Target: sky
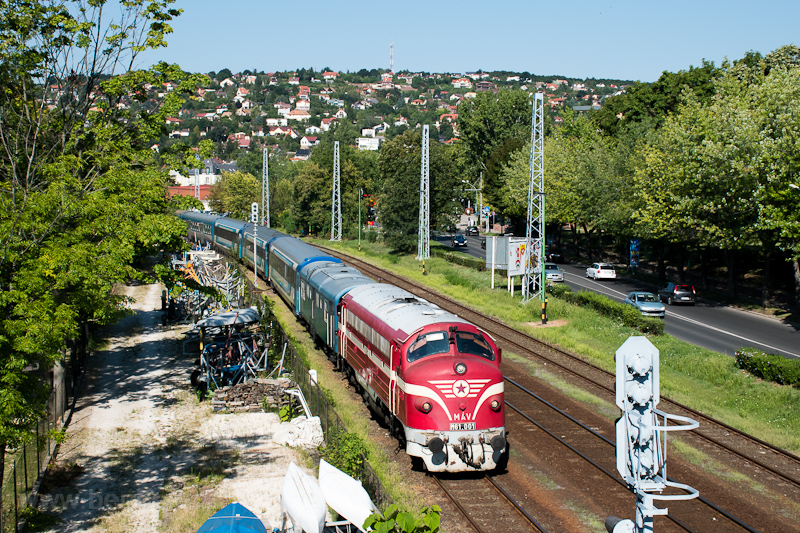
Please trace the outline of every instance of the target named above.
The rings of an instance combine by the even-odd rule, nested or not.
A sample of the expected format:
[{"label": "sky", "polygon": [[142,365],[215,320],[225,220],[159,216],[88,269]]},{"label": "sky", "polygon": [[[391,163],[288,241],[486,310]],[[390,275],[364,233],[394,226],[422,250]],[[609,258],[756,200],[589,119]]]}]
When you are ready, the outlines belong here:
[{"label": "sky", "polygon": [[331,69],[341,72],[390,67],[390,43],[394,43],[394,71],[459,72],[503,70],[579,78],[614,79],[653,82],[665,71],[674,72],[701,65],[704,59],[719,65],[726,58],[734,60],[753,50],[765,55],[783,45],[800,44],[800,0],[739,1],[677,0],[666,2],[615,0],[586,1],[488,0],[373,2],[342,0],[337,2],[250,0],[177,0],[175,5],[185,12],[172,23],[174,33],[168,36],[169,47],[141,55],[140,68],[162,60],[180,65],[185,71],[205,73],[222,70],[292,71],[300,68]]}]

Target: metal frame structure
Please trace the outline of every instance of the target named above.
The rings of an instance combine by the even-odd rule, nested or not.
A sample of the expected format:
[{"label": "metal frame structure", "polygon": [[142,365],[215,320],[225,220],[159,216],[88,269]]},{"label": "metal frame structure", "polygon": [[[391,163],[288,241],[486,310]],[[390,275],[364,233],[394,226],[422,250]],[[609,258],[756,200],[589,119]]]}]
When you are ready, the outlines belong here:
[{"label": "metal frame structure", "polygon": [[430,214],[429,167],[429,126],[424,124],[422,135],[421,175],[420,194],[419,224],[418,237],[418,249],[417,260],[424,260],[430,257],[430,230],[429,226]]},{"label": "metal frame structure", "polygon": [[335,141],[334,146],[333,175],[332,205],[331,226],[331,241],[342,241],[342,223],[340,173],[340,154],[339,141]]},{"label": "metal frame structure", "polygon": [[263,149],[262,176],[262,195],[261,218],[261,224],[270,229],[269,195],[269,185],[268,180],[269,180],[268,157],[268,150],[265,146]]},{"label": "metal frame structure", "polygon": [[543,94],[535,92],[533,100],[531,135],[531,148],[526,235],[526,273],[523,279],[523,303],[527,303],[534,299],[545,301],[544,247],[545,243],[545,195],[544,190],[543,143]]}]

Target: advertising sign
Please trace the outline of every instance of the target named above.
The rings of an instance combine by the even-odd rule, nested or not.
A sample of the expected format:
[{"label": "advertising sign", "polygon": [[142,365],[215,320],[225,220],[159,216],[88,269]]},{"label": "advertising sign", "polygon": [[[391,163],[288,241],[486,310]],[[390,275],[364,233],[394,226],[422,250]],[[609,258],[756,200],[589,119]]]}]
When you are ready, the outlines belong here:
[{"label": "advertising sign", "polygon": [[637,267],[639,263],[640,251],[641,242],[640,239],[630,239],[630,267]]}]

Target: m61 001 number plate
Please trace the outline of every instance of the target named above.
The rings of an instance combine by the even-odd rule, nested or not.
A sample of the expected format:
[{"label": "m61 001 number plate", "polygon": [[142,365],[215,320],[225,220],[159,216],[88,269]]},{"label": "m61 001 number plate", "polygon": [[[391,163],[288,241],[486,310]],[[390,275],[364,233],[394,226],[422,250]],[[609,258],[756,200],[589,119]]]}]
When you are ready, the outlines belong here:
[{"label": "m61 001 number plate", "polygon": [[458,431],[475,430],[475,422],[470,422],[466,423],[450,423],[450,431]]}]

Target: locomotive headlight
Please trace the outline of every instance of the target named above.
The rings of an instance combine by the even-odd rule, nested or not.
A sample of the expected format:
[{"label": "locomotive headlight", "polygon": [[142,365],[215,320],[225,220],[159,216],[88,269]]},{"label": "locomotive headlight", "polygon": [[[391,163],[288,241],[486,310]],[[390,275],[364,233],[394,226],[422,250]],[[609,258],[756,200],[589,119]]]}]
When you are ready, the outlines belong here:
[{"label": "locomotive headlight", "polygon": [[490,404],[490,408],[494,411],[499,411],[501,406],[500,401],[496,399],[493,399]]},{"label": "locomotive headlight", "polygon": [[462,362],[460,362],[455,365],[455,372],[460,375],[462,375],[466,373],[467,369],[466,365]]},{"label": "locomotive headlight", "polygon": [[422,412],[427,414],[428,413],[432,410],[432,404],[428,401],[421,401],[418,399],[414,404],[417,409]]}]

